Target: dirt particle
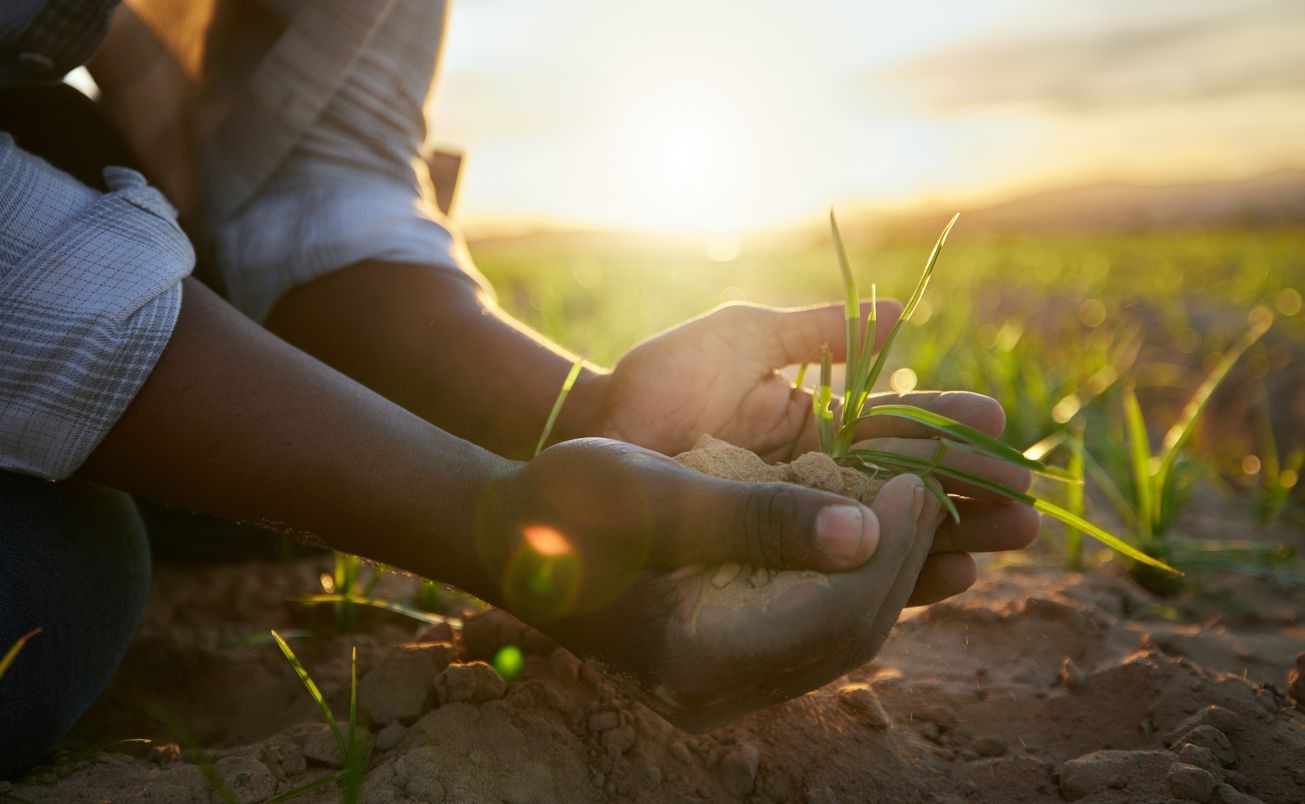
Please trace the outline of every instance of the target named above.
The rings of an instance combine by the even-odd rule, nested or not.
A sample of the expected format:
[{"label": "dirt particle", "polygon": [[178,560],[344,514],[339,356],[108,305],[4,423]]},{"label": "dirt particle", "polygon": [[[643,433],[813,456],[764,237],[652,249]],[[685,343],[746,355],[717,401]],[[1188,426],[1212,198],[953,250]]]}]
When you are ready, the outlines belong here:
[{"label": "dirt particle", "polygon": [[692,757],[686,745],[682,742],[676,741],[671,744],[669,749],[672,756],[681,764],[688,765],[692,764]]},{"label": "dirt particle", "polygon": [[429,709],[434,675],[448,666],[455,652],[449,643],[408,643],[397,645],[384,656],[379,664],[364,677],[359,685],[359,699],[375,723],[384,724],[399,720],[412,721]]},{"label": "dirt particle", "polygon": [[891,728],[892,721],[875,691],[866,684],[848,684],[838,690],[838,703],[857,721],[877,731],[885,731]]},{"label": "dirt particle", "polygon": [[637,737],[634,729],[629,726],[619,726],[603,733],[603,747],[614,760],[632,749],[636,743]]},{"label": "dirt particle", "polygon": [[392,749],[398,745],[406,734],[407,728],[396,720],[388,724],[377,733],[375,742],[375,746],[378,750],[387,751]]},{"label": "dirt particle", "polygon": [[1135,782],[1160,778],[1172,762],[1172,753],[1158,751],[1100,750],[1068,761],[1061,766],[1059,775],[1060,791],[1067,800],[1075,801],[1100,790],[1130,787]]},{"label": "dirt particle", "polygon": [[329,727],[325,723],[307,724],[303,730],[302,753],[307,760],[320,764],[339,768],[341,764],[339,745]]},{"label": "dirt particle", "polygon": [[471,662],[464,664],[454,664],[445,669],[435,680],[435,687],[441,704],[460,702],[475,704],[502,698],[506,693],[506,683],[491,666],[483,662]]},{"label": "dirt particle", "polygon": [[716,572],[712,575],[711,582],[712,586],[719,589],[723,588],[732,582],[742,570],[742,566],[735,563],[727,563],[719,566]]},{"label": "dirt particle", "polygon": [[1216,804],[1266,804],[1263,800],[1247,793],[1239,791],[1230,785],[1226,783],[1215,787],[1211,800]]},{"label": "dirt particle", "polygon": [[608,710],[593,713],[588,719],[588,727],[591,732],[605,732],[616,728],[621,725],[621,720],[617,712]]},{"label": "dirt particle", "polygon": [[1174,742],[1173,747],[1180,752],[1185,745],[1192,745],[1210,750],[1215,760],[1225,767],[1231,767],[1236,761],[1236,755],[1230,740],[1224,732],[1210,725],[1199,725],[1192,728]]},{"label": "dirt particle", "polygon": [[1058,677],[1060,685],[1070,692],[1075,692],[1083,689],[1086,677],[1082,671],[1071,658],[1065,657],[1062,662]]},{"label": "dirt particle", "polygon": [[1206,770],[1197,766],[1181,762],[1176,762],[1168,769],[1167,778],[1170,792],[1175,798],[1195,801],[1204,803],[1210,801],[1217,782],[1214,776]]},{"label": "dirt particle", "polygon": [[575,655],[565,648],[559,647],[549,657],[549,667],[552,674],[559,679],[566,682],[574,682],[578,680],[581,666],[581,662]]},{"label": "dirt particle", "polygon": [[737,796],[744,796],[750,793],[755,785],[760,759],[760,750],[750,744],[743,744],[732,749],[722,758],[719,769],[720,780],[727,792]]},{"label": "dirt particle", "polygon": [[993,736],[984,736],[976,740],[973,745],[974,750],[980,755],[986,757],[997,757],[1004,756],[1007,752],[1008,748],[1006,743],[1002,740]]},{"label": "dirt particle", "polygon": [[215,769],[240,802],[258,802],[270,797],[275,792],[277,783],[275,778],[266,765],[252,757],[241,755],[220,758],[214,765]]},{"label": "dirt particle", "polygon": [[1209,771],[1215,771],[1220,765],[1213,752],[1208,748],[1189,743],[1185,743],[1175,751],[1180,762],[1196,766]]}]

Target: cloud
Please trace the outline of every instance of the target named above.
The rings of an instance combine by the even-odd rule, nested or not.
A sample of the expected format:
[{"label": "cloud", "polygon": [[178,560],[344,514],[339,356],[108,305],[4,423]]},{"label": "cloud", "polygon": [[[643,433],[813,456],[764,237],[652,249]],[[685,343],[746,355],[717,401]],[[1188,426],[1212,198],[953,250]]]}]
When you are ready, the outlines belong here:
[{"label": "cloud", "polygon": [[1255,4],[1222,5],[1199,12],[1170,10],[1165,16],[1142,15],[1125,6],[1115,7],[1109,19],[1096,25],[1081,25],[1075,30],[1053,30],[954,44],[869,75],[867,85],[879,93],[888,92],[939,110],[1018,104],[1085,112],[1150,103],[1188,102],[1268,91],[1305,92],[1305,3],[1288,0]]}]

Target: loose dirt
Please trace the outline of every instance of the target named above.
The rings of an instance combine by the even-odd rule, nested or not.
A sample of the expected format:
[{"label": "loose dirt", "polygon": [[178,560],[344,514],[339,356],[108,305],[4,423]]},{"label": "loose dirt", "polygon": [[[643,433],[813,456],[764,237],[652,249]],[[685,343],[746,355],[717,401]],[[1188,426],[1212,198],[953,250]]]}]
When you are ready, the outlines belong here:
[{"label": "loose dirt", "polygon": [[[261,801],[332,772],[340,760],[318,712],[274,644],[256,640],[271,627],[300,636],[290,641],[338,714],[347,711],[350,648],[356,645],[375,752],[364,786],[365,801],[793,801],[819,803],[865,801],[1305,801],[1305,701],[1291,696],[1305,694],[1305,592],[1243,575],[1202,576],[1203,591],[1166,599],[1151,596],[1110,563],[1088,574],[1065,572],[1047,547],[1039,545],[1016,557],[981,557],[981,581],[965,595],[906,614],[875,661],[837,682],[706,735],[681,734],[561,649],[500,611],[477,611],[450,599],[450,613],[469,614],[465,629],[423,627],[382,612],[364,612],[354,633],[339,633],[329,610],[288,603],[287,597],[314,591],[330,559],[158,567],[144,622],[109,689],[68,740],[69,753],[0,792],[27,801],[215,801],[194,750],[178,746],[178,731],[206,747],[206,759],[241,801]],[[1199,496],[1177,529],[1190,538],[1237,536],[1287,542],[1305,550],[1305,534],[1291,525],[1253,532],[1240,502],[1207,491]],[[802,458],[787,467],[734,466],[741,480],[819,479],[844,493],[856,481],[816,459]],[[520,674],[505,682],[484,663],[506,644],[526,654]],[[722,589],[755,592],[748,569],[718,568]],[[381,596],[412,595],[413,580],[392,575],[376,591]],[[716,474],[726,472],[706,451],[683,462]],[[134,737],[156,740],[95,748],[106,741]],[[321,790],[303,800],[333,801],[336,793]]]}]

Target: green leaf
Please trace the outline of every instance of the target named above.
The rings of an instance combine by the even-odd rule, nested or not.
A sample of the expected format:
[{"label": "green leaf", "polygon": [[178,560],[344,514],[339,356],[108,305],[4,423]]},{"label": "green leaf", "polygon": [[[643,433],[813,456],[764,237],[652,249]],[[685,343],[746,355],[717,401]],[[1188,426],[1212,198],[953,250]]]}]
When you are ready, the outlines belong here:
[{"label": "green leaf", "polygon": [[1048,467],[1039,462],[1028,458],[1018,450],[977,429],[932,411],[914,406],[901,404],[886,404],[872,407],[862,415],[862,419],[878,416],[887,416],[905,419],[942,432],[959,441],[981,448],[983,452],[991,457],[1041,473],[1049,472]]},{"label": "green leaf", "polygon": [[317,686],[288,644],[276,631],[272,629],[271,633],[277,644],[314,701],[319,708],[339,747],[342,759],[348,756],[348,749],[336,719]]},{"label": "green leaf", "polygon": [[533,454],[538,455],[544,448],[560,413],[583,367],[583,359],[576,359],[565,378],[563,384],[548,416]]},{"label": "green leaf", "polygon": [[28,641],[43,630],[41,627],[37,627],[18,638],[9,648],[0,660],[0,678],[3,678],[17,657]]},{"label": "green leaf", "polygon": [[813,408],[821,449],[828,454],[834,450],[834,419],[831,407],[832,399],[832,357],[828,347],[822,347],[821,354],[821,366],[820,383],[813,397]]},{"label": "green leaf", "polygon": [[1200,416],[1213,394],[1245,352],[1258,341],[1271,326],[1272,320],[1271,316],[1257,321],[1251,328],[1223,357],[1206,378],[1188,402],[1179,418],[1167,433],[1164,439],[1159,469],[1156,473],[1158,486],[1166,486],[1178,453],[1190,437]]},{"label": "green leaf", "polygon": [[938,258],[949,234],[959,218],[958,212],[944,228],[932,251],[915,289],[905,305],[901,316],[891,329],[864,383],[867,388],[873,388],[883,370],[887,358],[898,336],[918,307],[932,276]]},{"label": "green leaf", "polygon": [[1082,531],[1133,560],[1182,576],[1180,571],[1146,554],[1119,538],[1084,519],[1046,501],[1026,493],[1020,492],[980,476],[910,456],[874,450],[853,450],[849,454],[877,464],[893,464],[901,466],[908,466],[961,480],[977,487],[1032,507]]},{"label": "green leaf", "polygon": [[1134,389],[1129,386],[1125,391],[1124,401],[1126,428],[1128,433],[1130,465],[1134,479],[1137,508],[1137,523],[1144,544],[1152,539],[1155,520],[1155,479],[1150,469],[1151,459],[1148,433]]},{"label": "green leaf", "polygon": [[277,804],[299,798],[317,790],[337,783],[345,779],[347,770],[337,771],[266,800],[267,804]]},{"label": "green leaf", "polygon": [[415,620],[431,624],[447,623],[456,628],[461,626],[461,619],[452,617],[447,617],[433,613],[419,610],[387,599],[335,594],[316,594],[287,598],[292,602],[309,605],[346,602],[380,609],[405,616]]},{"label": "green leaf", "polygon": [[837,222],[834,210],[831,208],[829,214],[831,232],[841,273],[844,295],[846,334],[846,350],[845,363],[846,367],[844,404],[845,408],[850,408],[856,388],[854,375],[858,364],[861,345],[860,338],[860,302],[859,293]]}]

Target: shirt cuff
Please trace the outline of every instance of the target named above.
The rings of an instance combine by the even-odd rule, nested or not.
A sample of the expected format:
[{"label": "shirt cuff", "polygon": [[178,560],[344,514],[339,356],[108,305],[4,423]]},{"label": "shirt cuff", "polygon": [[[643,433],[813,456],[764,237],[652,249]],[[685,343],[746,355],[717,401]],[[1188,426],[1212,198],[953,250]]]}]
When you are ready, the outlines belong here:
[{"label": "shirt cuff", "polygon": [[390,177],[334,166],[266,187],[234,217],[218,226],[213,237],[229,301],[256,321],[263,321],[279,298],[293,288],[350,265],[366,261],[421,264],[456,273],[488,293],[493,291],[474,266],[458,231],[425,200],[416,188]]},{"label": "shirt cuff", "polygon": [[[104,170],[110,193],[81,195],[64,193],[71,179],[40,160],[13,147],[12,140],[0,136],[0,199],[17,199],[19,214],[0,225],[6,249],[0,249],[0,468],[57,480],[73,474],[119,419],[155,366],[173,331],[181,304],[181,279],[192,270],[195,255],[168,202],[137,173],[119,167]],[[56,203],[74,197],[77,203]]]}]

